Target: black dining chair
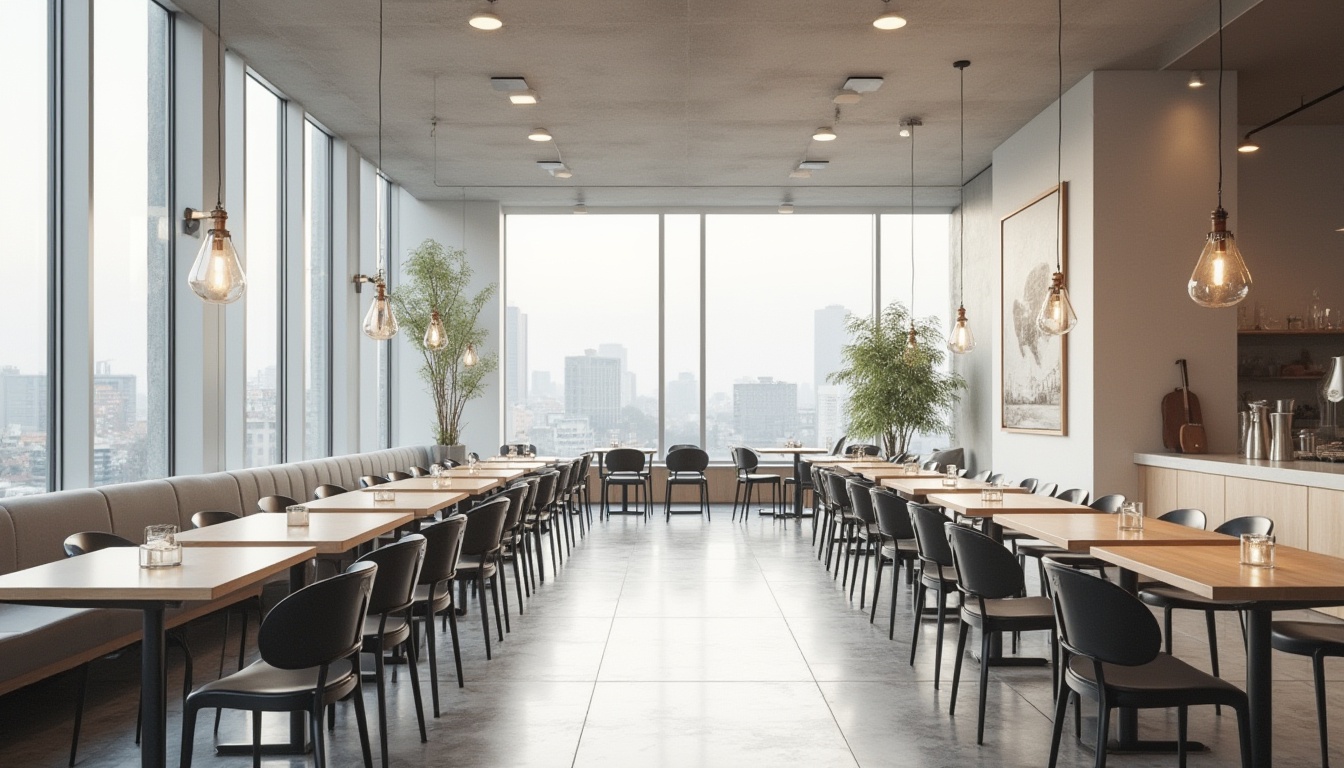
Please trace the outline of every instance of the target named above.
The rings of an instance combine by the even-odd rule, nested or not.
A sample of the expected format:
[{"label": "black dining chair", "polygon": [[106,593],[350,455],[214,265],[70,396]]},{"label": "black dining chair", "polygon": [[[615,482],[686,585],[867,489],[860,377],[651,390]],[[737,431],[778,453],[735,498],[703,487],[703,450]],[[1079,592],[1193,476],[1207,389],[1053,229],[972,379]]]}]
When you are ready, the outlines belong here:
[{"label": "black dining chair", "polygon": [[854,538],[853,529],[855,518],[852,511],[847,482],[853,475],[829,470],[824,477],[827,487],[827,496],[831,504],[831,509],[827,517],[827,528],[824,534],[826,538],[825,546],[826,550],[825,566],[830,571],[833,561],[835,565],[834,578],[838,578],[841,570],[841,554]]},{"label": "black dining chair", "polygon": [[252,711],[253,763],[260,766],[262,711],[308,712],[315,763],[320,768],[326,765],[326,747],[321,715],[326,708],[348,697],[353,698],[365,768],[373,766],[361,685],[359,659],[364,633],[365,618],[378,568],[373,562],[357,562],[342,574],[311,584],[282,599],[264,618],[256,638],[261,659],[227,678],[206,683],[187,697],[183,713],[181,767],[191,768],[196,718],[201,708],[239,709]]},{"label": "black dining chair", "polygon": [[379,735],[382,765],[388,766],[388,737],[389,727],[387,710],[385,652],[401,648],[408,665],[421,742],[427,742],[427,736],[417,663],[418,649],[412,642],[412,609],[426,551],[426,538],[418,533],[404,536],[394,543],[373,550],[356,561],[374,563],[377,567],[377,575],[366,611],[362,642],[363,652],[371,654],[373,658],[379,717]]},{"label": "black dining chair", "polygon": [[831,455],[837,456],[842,455],[842,453],[848,436],[841,436],[836,442],[831,450]]},{"label": "black dining chair", "polygon": [[505,559],[509,559],[512,563],[518,599],[517,606],[520,616],[525,611],[524,603],[523,580],[515,550],[510,547],[514,533],[526,512],[526,506],[531,500],[532,486],[523,481],[510,484],[494,498],[504,498],[509,501],[502,528],[496,562],[499,577],[502,582],[501,588],[504,592],[504,619],[506,632],[511,631],[507,600],[507,581],[504,575],[503,564]]},{"label": "black dining chair", "polygon": [[741,496],[741,510],[743,523],[747,520],[753,487],[757,490],[759,504],[760,487],[770,488],[771,494],[771,506],[773,511],[779,512],[779,499],[782,494],[782,477],[775,474],[758,472],[760,462],[759,455],[750,448],[740,446],[732,448],[731,455],[737,475],[734,496],[732,520],[737,518],[739,493]]},{"label": "black dining chair", "polygon": [[527,517],[534,508],[540,482],[537,477],[525,477],[515,481],[505,490],[506,494],[521,487],[522,491],[521,496],[510,496],[512,502],[501,537],[501,557],[511,563],[513,568],[520,615],[525,612],[525,596],[530,597],[532,593],[530,573],[531,567],[527,560],[530,549],[527,544]]},{"label": "black dining chair", "polygon": [[1205,529],[1207,524],[1207,516],[1202,510],[1191,508],[1179,508],[1167,512],[1157,517],[1158,520],[1201,530]]},{"label": "black dining chair", "polygon": [[972,480],[980,482],[988,482],[993,473],[992,470],[987,469],[976,473],[971,478]]},{"label": "black dining chair", "polygon": [[[928,592],[932,591],[937,601],[934,688],[939,688],[946,616],[947,595],[958,593],[958,579],[952,552],[945,529],[948,520],[938,509],[910,502],[907,507],[914,528],[919,564],[919,580],[915,587],[914,614],[909,664],[913,667]],[[890,619],[889,638],[894,637],[895,612]]]},{"label": "black dining chair", "polygon": [[1046,483],[1039,484],[1033,492],[1034,494],[1054,497],[1058,489],[1058,483],[1048,482]]},{"label": "black dining chair", "polygon": [[462,549],[457,566],[458,582],[464,593],[467,580],[475,583],[478,595],[487,660],[492,658],[489,628],[489,613],[487,607],[485,589],[488,580],[495,609],[495,616],[500,642],[504,637],[498,580],[498,559],[504,524],[510,503],[510,499],[500,496],[481,503],[467,512],[467,523],[463,538]]},{"label": "black dining chair", "polygon": [[[861,556],[864,564],[863,580],[860,589],[860,610],[865,606],[866,589],[868,565],[874,551],[878,549],[880,538],[871,495],[874,484],[865,478],[854,476],[846,479],[846,490],[850,499],[850,516],[851,544],[845,548],[845,568],[849,589],[849,598],[852,602],[855,585],[859,582],[858,566]],[[852,570],[850,566],[851,555],[853,562]]]},{"label": "black dining chair", "polygon": [[649,476],[645,470],[645,455],[642,451],[631,448],[617,448],[606,453],[605,464],[606,471],[601,481],[602,506],[603,516],[609,519],[611,513],[608,493],[613,486],[622,490],[622,514],[628,513],[626,492],[630,489],[635,489],[635,503],[639,504],[640,495],[643,491],[644,506],[643,515],[648,518],[649,488]]},{"label": "black dining chair", "polygon": [[949,714],[954,714],[967,636],[972,627],[980,629],[981,643],[977,732],[976,744],[983,744],[992,635],[999,632],[1049,631],[1053,661],[1056,657],[1055,616],[1050,598],[1026,595],[1023,571],[1013,554],[992,538],[968,527],[947,523],[946,529],[950,542],[962,601]]},{"label": "black dining chair", "polygon": [[364,475],[359,478],[360,488],[368,488],[383,484],[390,482],[387,477],[376,475]]},{"label": "black dining chair", "polygon": [[387,472],[386,477],[389,482],[394,482],[411,479],[414,475],[412,473],[404,471],[397,471],[395,470]]},{"label": "black dining chair", "polygon": [[[425,540],[425,555],[415,592],[411,613],[414,633],[416,625],[424,628],[429,665],[433,716],[440,717],[440,705],[437,666],[437,646],[434,617],[442,614],[451,627],[451,639],[459,689],[464,687],[456,614],[452,592],[463,536],[467,521],[463,515],[451,515],[441,522],[421,528],[420,532]],[[413,640],[418,649],[418,632]]]},{"label": "black dining chair", "polygon": [[316,500],[328,498],[343,494],[349,491],[343,487],[335,484],[320,484],[314,488],[313,495],[313,499]]},{"label": "black dining chair", "polygon": [[844,451],[844,455],[854,457],[875,457],[880,455],[881,450],[879,446],[870,444],[853,444],[845,447]]},{"label": "black dining chair", "polygon": [[1271,647],[1281,652],[1312,658],[1313,676],[1316,704],[1322,768],[1329,768],[1329,742],[1327,718],[1324,658],[1344,656],[1344,624],[1306,621],[1276,621],[1271,624]]},{"label": "black dining chair", "polygon": [[1149,609],[1122,588],[1104,579],[1047,560],[1046,569],[1051,584],[1059,633],[1061,674],[1058,681],[1048,768],[1056,767],[1064,718],[1071,692],[1098,702],[1095,766],[1105,768],[1110,714],[1114,708],[1177,708],[1177,744],[1179,764],[1186,764],[1187,707],[1203,705],[1228,705],[1237,712],[1242,766],[1250,766],[1249,702],[1245,692],[1160,650],[1161,639],[1155,619]]},{"label": "black dining chair", "polygon": [[795,476],[785,477],[783,481],[783,496],[786,507],[792,505],[794,496],[794,486],[801,483],[801,491],[804,507],[807,501],[806,495],[814,490],[812,481],[811,462],[799,458],[796,463]]},{"label": "black dining chair", "polygon": [[271,495],[262,497],[257,501],[258,511],[266,513],[285,513],[288,506],[294,506],[298,504],[296,500],[290,497],[282,495]]},{"label": "black dining chair", "polygon": [[[550,471],[538,475],[538,484],[531,509],[527,513],[525,520],[525,545],[528,549],[525,559],[529,569],[529,578],[532,578],[532,564],[536,564],[536,576],[544,585],[544,554],[541,541],[542,532],[547,532],[551,545],[553,575],[558,575],[559,556],[555,538],[552,501],[557,490],[558,472]],[[537,589],[534,582],[533,589]]]},{"label": "black dining chair", "polygon": [[430,477],[431,475],[430,471],[426,468],[416,465],[408,467],[408,471],[411,476],[417,478]]},{"label": "black dining chair", "polygon": [[1078,488],[1074,488],[1057,492],[1055,498],[1071,503],[1083,505],[1088,505],[1090,497],[1090,493],[1084,489]]},{"label": "black dining chair", "polygon": [[907,506],[908,501],[889,489],[875,487],[870,490],[871,502],[877,522],[878,540],[878,552],[875,566],[874,593],[870,615],[870,624],[874,623],[881,587],[883,561],[890,560],[893,568],[891,590],[890,610],[894,618],[901,569],[905,567],[907,583],[913,585],[913,569],[918,557],[915,535]]},{"label": "black dining chair", "polygon": [[[665,461],[667,473],[665,493],[665,522],[670,520],[671,514],[704,514],[707,520],[711,520],[709,508],[708,483],[705,472],[709,464],[709,454],[701,449],[693,447],[684,447],[673,450],[668,453]],[[676,485],[690,485],[699,489],[699,504],[696,510],[683,509],[675,511],[672,507],[672,491]]]}]

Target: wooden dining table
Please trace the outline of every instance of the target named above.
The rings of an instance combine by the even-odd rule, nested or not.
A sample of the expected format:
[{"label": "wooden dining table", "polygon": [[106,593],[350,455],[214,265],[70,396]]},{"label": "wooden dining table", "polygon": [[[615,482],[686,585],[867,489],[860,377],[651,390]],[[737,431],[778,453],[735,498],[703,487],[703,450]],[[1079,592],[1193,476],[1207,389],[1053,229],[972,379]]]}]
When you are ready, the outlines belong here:
[{"label": "wooden dining table", "polygon": [[1018,531],[1050,544],[1072,552],[1088,552],[1092,546],[1226,546],[1239,544],[1239,538],[1224,534],[1152,518],[1146,519],[1141,530],[1123,530],[1118,527],[1119,515],[1087,511],[1072,512],[1064,511],[1050,513],[1030,512],[1012,512],[993,515],[994,522],[1002,527]]},{"label": "wooden dining table", "polygon": [[479,463],[474,468],[458,467],[446,469],[441,472],[440,477],[459,478],[470,478],[474,477],[497,478],[507,482],[517,479],[527,474],[532,470],[509,465],[505,466],[490,466]]},{"label": "wooden dining table", "polygon": [[[791,516],[800,518],[810,515],[805,515],[803,506],[804,486],[802,474],[802,455],[828,454],[828,450],[823,448],[793,447],[770,447],[753,449],[757,454],[766,455],[789,455],[792,459],[794,474],[793,511]],[[790,516],[786,514],[782,516]]]},{"label": "wooden dining table", "polygon": [[134,609],[142,612],[141,711],[143,726],[140,761],[143,768],[164,768],[167,764],[167,706],[164,611],[188,601],[213,601],[260,583],[314,556],[313,547],[225,547],[184,550],[181,566],[152,569],[139,567],[139,547],[113,547],[0,575],[0,601],[57,607]]},{"label": "wooden dining table", "polygon": [[463,477],[445,477],[435,478],[431,477],[413,478],[386,483],[362,489],[361,493],[370,494],[378,490],[390,490],[394,492],[419,493],[431,493],[454,492],[475,496],[491,491],[504,485],[506,481],[501,478],[478,475]]},{"label": "wooden dining table", "polygon": [[997,519],[1006,513],[1022,513],[1027,512],[1045,514],[1090,512],[1092,508],[1044,495],[1026,493],[1024,488],[1017,492],[1005,493],[1001,501],[984,501],[979,490],[927,493],[926,502],[954,512],[960,516],[985,519],[985,533],[998,541],[1002,541],[1002,527]]},{"label": "wooden dining table", "polygon": [[[460,491],[415,492],[403,490],[394,492],[394,501],[384,502],[376,501],[372,492],[350,492],[303,503],[310,512],[338,512],[345,513],[376,512],[395,512],[408,513],[417,519],[430,517],[442,510],[468,499],[472,494]],[[394,483],[388,483],[377,487],[388,490]]]},{"label": "wooden dining table", "polygon": [[850,471],[876,483],[888,478],[897,477],[942,477],[943,475],[935,470],[916,469],[913,473],[908,472],[900,465],[883,462],[867,465],[846,466]]},{"label": "wooden dining table", "polygon": [[[947,486],[943,484],[945,480],[945,475],[901,475],[881,479],[881,486],[895,490],[909,498],[922,498],[930,494],[949,493],[973,491],[978,499],[978,490],[992,487],[989,483],[965,478],[958,478],[955,486]],[[1028,489],[1017,486],[1000,487],[1005,494],[1026,494]]]},{"label": "wooden dining table", "polygon": [[1092,546],[1091,555],[1121,568],[1121,585],[1134,592],[1138,575],[1154,579],[1209,599],[1242,603],[1247,643],[1247,686],[1253,767],[1267,768],[1273,764],[1272,715],[1273,707],[1272,651],[1269,634],[1274,611],[1344,605],[1344,559],[1284,546],[1276,546],[1276,567],[1271,569],[1240,565],[1240,546],[1188,546],[1120,545]]}]

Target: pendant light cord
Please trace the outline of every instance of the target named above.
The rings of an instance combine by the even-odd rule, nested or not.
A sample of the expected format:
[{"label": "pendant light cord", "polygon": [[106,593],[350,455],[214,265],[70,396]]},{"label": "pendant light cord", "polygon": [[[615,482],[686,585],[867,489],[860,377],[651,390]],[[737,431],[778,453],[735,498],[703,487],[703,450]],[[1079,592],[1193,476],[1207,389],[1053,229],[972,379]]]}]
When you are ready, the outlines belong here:
[{"label": "pendant light cord", "polygon": [[223,168],[224,121],[223,114],[223,94],[225,82],[224,67],[224,56],[222,36],[222,6],[223,0],[217,0],[217,79],[218,83],[217,92],[217,201],[216,208],[222,208]]},{"label": "pendant light cord", "polygon": [[[383,175],[383,79],[384,15],[384,0],[379,0],[378,76],[377,90],[378,106],[378,174]],[[380,277],[384,269],[384,254],[386,235],[386,221],[389,215],[386,196],[380,194],[379,204],[382,209],[381,226],[378,233],[377,260],[378,270]]]},{"label": "pendant light cord", "polygon": [[970,62],[957,62],[960,75],[960,92],[959,141],[960,145],[959,174],[959,195],[961,214],[959,230],[959,304],[964,307],[964,249],[965,207],[964,187],[965,183],[964,160],[964,75],[965,67]]},{"label": "pendant light cord", "polygon": [[1222,210],[1223,166],[1223,132],[1222,128],[1223,102],[1224,53],[1223,46],[1223,0],[1218,1],[1218,38],[1219,68],[1217,101],[1218,111],[1218,184],[1217,190],[1218,202],[1218,209]]},{"label": "pendant light cord", "polygon": [[1062,230],[1061,226],[1063,193],[1062,186],[1062,126],[1063,104],[1063,60],[1062,51],[1063,29],[1063,0],[1058,0],[1057,55],[1058,88],[1057,121],[1057,208],[1056,225],[1057,229],[1056,246],[1056,272],[1062,272],[1062,257],[1061,252]]},{"label": "pendant light cord", "polygon": [[916,292],[915,281],[915,205],[915,120],[910,120],[910,162],[911,176],[910,199],[910,236],[911,252],[910,256],[911,274],[911,301],[910,312],[912,329],[914,325]]}]

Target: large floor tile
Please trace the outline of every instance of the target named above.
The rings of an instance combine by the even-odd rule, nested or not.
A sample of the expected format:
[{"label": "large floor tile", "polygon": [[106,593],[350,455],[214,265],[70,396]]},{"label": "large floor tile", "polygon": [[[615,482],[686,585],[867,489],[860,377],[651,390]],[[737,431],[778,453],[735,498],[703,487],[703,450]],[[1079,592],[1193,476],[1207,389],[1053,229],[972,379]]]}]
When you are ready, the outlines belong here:
[{"label": "large floor tile", "polygon": [[614,620],[606,653],[598,679],[603,682],[622,681],[808,681],[812,679],[806,663],[784,621],[778,618],[619,618]]}]

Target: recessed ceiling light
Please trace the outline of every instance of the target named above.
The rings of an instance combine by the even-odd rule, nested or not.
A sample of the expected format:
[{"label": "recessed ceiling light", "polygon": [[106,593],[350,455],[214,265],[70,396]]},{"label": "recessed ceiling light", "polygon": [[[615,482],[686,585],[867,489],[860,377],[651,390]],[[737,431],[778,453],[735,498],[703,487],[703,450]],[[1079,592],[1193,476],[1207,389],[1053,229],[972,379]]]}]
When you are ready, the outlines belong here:
[{"label": "recessed ceiling light", "polygon": [[[903,17],[895,13],[888,10],[878,17],[873,22],[873,26],[880,30],[888,31],[902,28],[907,25],[907,20]],[[889,0],[883,0],[884,4],[889,8]]]},{"label": "recessed ceiling light", "polygon": [[525,78],[521,76],[493,76],[491,79],[492,88],[497,91],[510,92],[527,91],[530,87]]},{"label": "recessed ceiling light", "polygon": [[900,128],[898,135],[903,138],[908,138],[911,134],[910,129],[904,126]]},{"label": "recessed ceiling light", "polygon": [[1200,72],[1196,71],[1191,73],[1188,83],[1188,87],[1195,89],[1203,87],[1205,83]]},{"label": "recessed ceiling light", "polygon": [[588,210],[585,204],[579,201],[573,208],[572,213],[578,215],[584,215],[588,213]]},{"label": "recessed ceiling light", "polygon": [[801,179],[810,178],[812,174],[811,170],[799,168],[794,170],[789,173],[789,178]]},{"label": "recessed ceiling light", "polygon": [[502,20],[496,15],[492,11],[494,0],[489,0],[490,4],[486,10],[479,11],[472,15],[469,20],[469,24],[474,28],[486,31],[492,31],[500,29],[503,25]]},{"label": "recessed ceiling light", "polygon": [[543,128],[538,127],[533,129],[528,135],[528,139],[537,142],[544,142],[552,140],[553,137],[550,132]]},{"label": "recessed ceiling light", "polygon": [[840,105],[850,105],[859,103],[862,97],[860,93],[849,91],[842,91],[833,98],[833,103]]},{"label": "recessed ceiling light", "polygon": [[541,161],[537,161],[537,165],[540,169],[549,171],[560,170],[566,167],[564,163],[558,160],[543,160]]},{"label": "recessed ceiling light", "polygon": [[509,99],[512,104],[517,105],[536,105],[539,101],[539,96],[535,90],[528,90],[527,91],[515,92],[509,94]]},{"label": "recessed ceiling light", "polygon": [[790,214],[794,213],[794,208],[793,204],[788,202],[783,202],[778,208],[778,213],[783,214]]},{"label": "recessed ceiling light", "polygon": [[570,179],[573,175],[571,171],[562,168],[562,169],[551,170],[550,172],[553,177],[563,179]]},{"label": "recessed ceiling light", "polygon": [[836,140],[837,136],[833,129],[829,127],[820,127],[813,133],[812,139],[818,141],[831,141]]},{"label": "recessed ceiling light", "polygon": [[880,88],[884,81],[882,77],[876,76],[850,76],[845,82],[843,86],[844,90],[852,91],[860,94],[874,92]]},{"label": "recessed ceiling light", "polygon": [[823,160],[804,160],[796,167],[800,170],[818,170],[825,169],[829,166],[829,161]]}]

